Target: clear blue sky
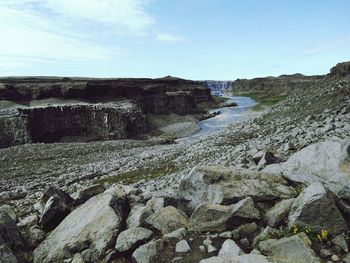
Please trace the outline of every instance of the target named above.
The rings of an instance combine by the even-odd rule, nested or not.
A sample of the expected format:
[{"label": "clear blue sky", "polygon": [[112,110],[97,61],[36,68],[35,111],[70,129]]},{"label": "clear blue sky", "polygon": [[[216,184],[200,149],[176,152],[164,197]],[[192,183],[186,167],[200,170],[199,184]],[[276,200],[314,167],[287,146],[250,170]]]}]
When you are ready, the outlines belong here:
[{"label": "clear blue sky", "polygon": [[192,79],[214,79],[223,80],[295,73],[314,74],[324,74],[337,62],[350,60],[350,0],[143,0],[0,0],[0,75],[46,75],[108,77],[159,77],[170,75]]}]

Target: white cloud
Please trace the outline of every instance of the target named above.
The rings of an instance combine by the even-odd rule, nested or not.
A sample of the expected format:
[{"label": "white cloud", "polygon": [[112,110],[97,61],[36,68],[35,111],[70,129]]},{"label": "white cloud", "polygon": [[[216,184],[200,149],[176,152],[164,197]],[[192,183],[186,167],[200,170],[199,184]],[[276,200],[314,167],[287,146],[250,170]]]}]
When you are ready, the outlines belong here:
[{"label": "white cloud", "polygon": [[158,41],[167,42],[181,42],[185,40],[185,38],[181,36],[177,35],[167,34],[159,34],[155,36]]},{"label": "white cloud", "polygon": [[154,24],[154,19],[144,10],[150,0],[0,0],[0,32],[1,36],[0,47],[0,75],[17,67],[29,66],[38,63],[57,61],[73,62],[87,60],[114,59],[124,53],[115,43],[114,39],[121,36],[139,36],[148,32]]}]

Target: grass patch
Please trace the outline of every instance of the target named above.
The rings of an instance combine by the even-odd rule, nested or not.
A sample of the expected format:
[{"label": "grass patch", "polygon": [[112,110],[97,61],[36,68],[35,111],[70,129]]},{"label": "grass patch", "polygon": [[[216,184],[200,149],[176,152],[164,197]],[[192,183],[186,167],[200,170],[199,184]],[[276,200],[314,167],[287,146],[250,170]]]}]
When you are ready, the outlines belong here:
[{"label": "grass patch", "polygon": [[119,183],[130,184],[135,183],[143,179],[148,180],[160,177],[178,171],[178,168],[171,164],[167,164],[169,165],[163,165],[159,167],[151,168],[145,168],[133,171],[130,171],[122,173],[116,175],[103,178],[97,180],[96,183],[103,184],[107,183],[108,184]]},{"label": "grass patch", "polygon": [[229,98],[218,96],[216,96],[212,95],[213,100],[209,102],[203,102],[197,105],[198,108],[202,110],[212,109],[224,107],[225,104],[228,99]]},{"label": "grass patch", "polygon": [[234,96],[245,96],[250,97],[258,103],[254,106],[252,108],[253,111],[260,111],[265,109],[265,108],[273,106],[283,100],[287,99],[288,95],[284,94],[269,94],[264,91],[253,91],[249,92],[233,92]]}]

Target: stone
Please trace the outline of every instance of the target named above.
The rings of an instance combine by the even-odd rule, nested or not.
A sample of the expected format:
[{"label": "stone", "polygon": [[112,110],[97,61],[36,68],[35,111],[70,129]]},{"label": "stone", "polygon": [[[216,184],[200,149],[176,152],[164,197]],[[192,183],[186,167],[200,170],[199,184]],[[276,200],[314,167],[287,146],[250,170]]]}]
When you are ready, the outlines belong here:
[{"label": "stone", "polygon": [[35,214],[31,215],[30,215],[25,218],[20,220],[17,224],[17,226],[21,229],[27,229],[37,224],[38,224],[39,220],[38,216]]},{"label": "stone", "polygon": [[40,221],[41,224],[45,230],[49,231],[55,228],[70,212],[72,208],[74,200],[65,192],[57,188],[53,187],[49,187],[43,194],[40,201],[42,207],[43,207],[41,216]]},{"label": "stone", "polygon": [[73,252],[78,253],[90,248],[97,253],[98,259],[112,246],[116,239],[116,235],[121,229],[127,206],[127,202],[126,195],[120,187],[114,187],[107,192],[93,197],[70,213],[49,235],[34,251],[34,263],[54,261],[58,261],[73,256]]},{"label": "stone", "polygon": [[250,244],[249,240],[247,238],[244,238],[240,239],[240,244],[246,247],[248,247]]},{"label": "stone", "polygon": [[205,259],[204,259],[199,262],[200,263],[226,263],[226,262],[223,258],[217,257],[213,257]]},{"label": "stone", "polygon": [[331,241],[333,244],[339,247],[345,252],[349,252],[349,251],[346,238],[342,235],[337,235],[339,236],[334,237]]},{"label": "stone", "polygon": [[293,236],[280,239],[271,239],[259,242],[259,249],[263,254],[268,256],[274,261],[286,263],[306,263],[304,262],[313,263],[322,263],[316,256],[314,251],[310,247],[311,242],[305,234],[301,233]]},{"label": "stone", "polygon": [[321,183],[314,183],[303,190],[303,191],[295,200],[291,208],[288,220],[289,226],[295,225],[301,228],[308,227],[314,231],[319,233],[323,230],[327,230],[331,234],[339,234],[347,231],[348,227],[346,222],[341,213],[338,209],[331,195]]},{"label": "stone", "polygon": [[231,239],[232,237],[232,232],[228,231],[224,232],[223,232],[219,234],[219,237],[227,239]]},{"label": "stone", "polygon": [[283,200],[274,205],[274,207],[269,210],[265,215],[264,218],[268,225],[272,227],[278,227],[282,222],[284,218],[288,216],[290,210],[295,199],[293,198],[291,199]]},{"label": "stone", "polygon": [[175,251],[179,253],[185,253],[191,250],[190,246],[189,245],[186,240],[182,240],[177,243],[176,244]]},{"label": "stone", "polygon": [[273,164],[266,167],[263,171],[270,173],[280,174],[292,181],[309,185],[315,182],[320,182],[326,185],[326,187],[336,194],[345,186],[350,185],[350,179],[349,175],[350,171],[350,162],[349,156],[350,154],[347,150],[349,146],[349,142],[347,140],[343,141],[333,141],[330,140],[319,143],[313,144],[302,149],[290,157],[287,162],[279,164]]},{"label": "stone", "polygon": [[208,253],[212,253],[218,250],[217,249],[217,248],[212,245],[208,245],[207,250]]},{"label": "stone", "polygon": [[255,220],[260,219],[260,215],[258,210],[254,206],[254,201],[249,197],[240,201],[236,204],[228,206],[220,205],[216,204],[204,203],[198,206],[193,213],[190,220],[190,229],[193,231],[205,232],[208,231],[216,232],[220,232],[232,229],[233,225],[239,225],[243,223],[247,220]]},{"label": "stone", "polygon": [[0,212],[5,212],[11,217],[14,222],[17,222],[17,216],[12,206],[5,204],[6,205],[2,205],[0,208]]},{"label": "stone", "polygon": [[339,261],[339,257],[337,255],[333,254],[331,257],[331,260],[334,262],[338,262]]},{"label": "stone", "polygon": [[268,151],[265,151],[263,155],[257,164],[259,168],[263,168],[268,165],[276,163],[280,162],[278,161],[280,160],[276,157],[275,157],[273,153]]},{"label": "stone", "polygon": [[231,204],[251,196],[254,201],[265,201],[277,199],[285,199],[294,197],[296,193],[294,189],[288,185],[287,181],[278,175],[269,174],[251,170],[231,167],[212,167],[194,167],[191,172],[180,181],[179,188],[179,204],[181,208],[188,213],[192,213],[197,206],[205,202],[213,204]]},{"label": "stone", "polygon": [[19,263],[24,261],[24,257],[23,253],[26,249],[25,241],[20,231],[16,225],[13,219],[4,211],[0,211],[0,256],[1,262]]},{"label": "stone", "polygon": [[182,227],[183,228],[180,228],[174,231],[163,236],[163,239],[171,239],[180,240],[184,238],[187,234],[187,232],[186,228]]},{"label": "stone", "polygon": [[102,193],[106,190],[105,187],[99,184],[95,184],[82,190],[77,193],[77,196],[74,202],[74,203],[76,206],[81,204],[85,202],[89,199],[94,196]]},{"label": "stone", "polygon": [[346,263],[350,263],[350,253],[346,254],[344,258],[343,257],[343,262]]},{"label": "stone", "polygon": [[72,263],[85,263],[83,259],[81,254],[80,253],[76,253],[78,254],[75,254],[71,262]]},{"label": "stone", "polygon": [[224,258],[218,257],[213,257],[201,260],[200,263],[271,263],[265,256],[261,255],[248,254],[246,255],[241,255],[237,257]]},{"label": "stone", "polygon": [[218,254],[218,256],[223,258],[228,257],[233,257],[238,256],[244,254],[244,253],[240,247],[232,240],[231,239],[227,239],[222,245],[222,246]]},{"label": "stone", "polygon": [[321,249],[320,252],[320,256],[323,258],[327,258],[333,255],[332,251],[331,251],[328,249]]},{"label": "stone", "polygon": [[162,252],[163,248],[163,241],[159,240],[155,240],[143,245],[136,249],[132,255],[132,259],[134,263],[151,263],[156,262],[157,255]]},{"label": "stone", "polygon": [[147,225],[152,229],[154,229],[158,231],[164,235],[172,232],[178,229],[183,227],[188,228],[189,221],[185,214],[181,211],[172,206],[168,206],[161,209],[150,216],[146,219],[146,225]]},{"label": "stone", "polygon": [[87,249],[85,250],[81,253],[83,261],[86,262],[96,262],[98,261],[98,257],[96,251],[95,251],[92,249]]},{"label": "stone", "polygon": [[145,243],[152,237],[153,233],[153,232],[147,229],[139,227],[134,227],[136,228],[130,228],[124,231],[119,234],[117,239],[115,249],[120,252],[125,252],[134,249],[140,245]]},{"label": "stone", "polygon": [[46,236],[44,231],[37,226],[35,225],[31,227],[30,227],[27,239],[28,246],[32,248],[34,248],[38,246],[45,238],[45,236]]},{"label": "stone", "polygon": [[127,226],[128,228],[142,226],[145,222],[148,217],[153,214],[157,211],[164,207],[164,199],[162,198],[153,198],[149,200],[148,200],[146,204],[147,205],[137,204],[132,207],[132,208],[129,215],[127,221],[126,219]]},{"label": "stone", "polygon": [[206,253],[206,249],[205,246],[201,245],[200,244],[199,249],[201,253]]}]

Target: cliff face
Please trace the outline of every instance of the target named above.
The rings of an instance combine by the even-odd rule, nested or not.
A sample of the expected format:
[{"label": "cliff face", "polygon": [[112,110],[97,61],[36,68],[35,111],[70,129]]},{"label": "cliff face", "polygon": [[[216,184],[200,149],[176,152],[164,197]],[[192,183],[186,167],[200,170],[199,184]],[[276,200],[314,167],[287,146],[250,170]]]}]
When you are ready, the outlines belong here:
[{"label": "cliff face", "polygon": [[122,102],[105,104],[74,104],[19,108],[0,112],[0,127],[1,131],[0,135],[0,146],[5,147],[27,143],[36,142],[56,142],[63,139],[84,141],[91,140],[107,140],[132,138],[148,131],[148,127],[145,116],[141,108],[134,103],[126,101]]},{"label": "cliff face", "polygon": [[[210,91],[196,82],[169,77],[161,79],[80,79],[58,78],[6,78],[0,79],[0,148],[34,142],[55,142],[68,139],[87,140],[105,140],[133,138],[148,131],[148,125],[145,113],[164,114],[176,113],[182,115],[198,112],[196,104],[212,100]],[[1,104],[12,103],[19,103],[1,110]],[[47,100],[55,103],[46,103]]]},{"label": "cliff face", "polygon": [[235,92],[265,92],[272,96],[280,94],[284,92],[287,93],[293,92],[294,90],[307,88],[314,83],[324,78],[324,76],[305,76],[301,74],[296,74],[292,75],[282,75],[278,77],[272,77],[248,79],[236,79],[233,90]]}]

